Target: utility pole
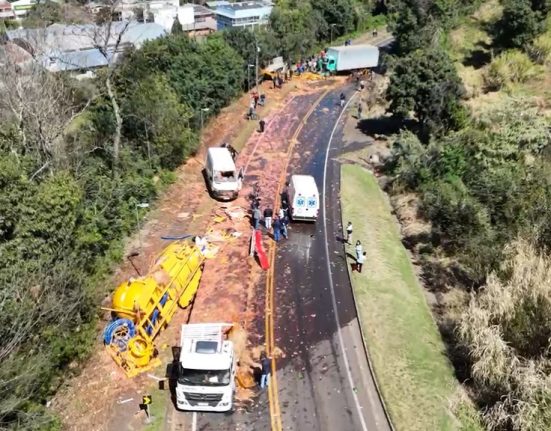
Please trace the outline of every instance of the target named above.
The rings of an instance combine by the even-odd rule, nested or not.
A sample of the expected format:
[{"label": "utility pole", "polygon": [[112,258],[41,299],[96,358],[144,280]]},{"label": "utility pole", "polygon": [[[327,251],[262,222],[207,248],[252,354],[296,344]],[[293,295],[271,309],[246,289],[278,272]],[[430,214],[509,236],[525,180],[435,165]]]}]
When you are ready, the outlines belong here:
[{"label": "utility pole", "polygon": [[139,246],[141,250],[142,246],[141,229],[140,223],[139,210],[141,208],[148,208],[150,204],[146,203],[141,203],[135,202],[135,207],[137,224],[138,236]]},{"label": "utility pole", "polygon": [[200,128],[202,131],[204,123],[203,114],[205,112],[207,112],[211,109],[209,108],[201,108],[200,113],[201,126]]},{"label": "utility pole", "polygon": [[330,24],[330,37],[331,43],[330,41],[331,45],[333,41],[333,30],[336,24],[334,23],[332,24]]},{"label": "utility pole", "polygon": [[252,33],[254,34],[254,45],[256,49],[255,56],[255,71],[256,83],[255,81],[256,94],[260,94],[258,92],[258,55],[260,52],[260,48],[258,45],[258,40],[256,37],[256,33]]},{"label": "utility pole", "polygon": [[258,92],[258,53],[260,52],[260,48],[258,45],[258,43],[256,43],[256,94],[260,94]]},{"label": "utility pole", "polygon": [[249,93],[251,89],[250,80],[250,70],[256,66],[252,64],[248,64],[247,70],[248,86],[248,91]]}]

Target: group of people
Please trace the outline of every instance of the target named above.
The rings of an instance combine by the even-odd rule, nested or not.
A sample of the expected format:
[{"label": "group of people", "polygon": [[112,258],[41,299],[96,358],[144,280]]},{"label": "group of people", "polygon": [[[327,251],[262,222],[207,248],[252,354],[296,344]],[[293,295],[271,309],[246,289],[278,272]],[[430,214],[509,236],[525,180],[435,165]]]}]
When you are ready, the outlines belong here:
[{"label": "group of people", "polygon": [[277,214],[274,215],[274,210],[268,206],[261,212],[258,201],[253,204],[252,215],[252,224],[255,229],[259,229],[262,221],[267,231],[273,230],[273,238],[276,242],[283,238],[288,239],[288,230],[289,218],[288,211],[289,207],[287,202],[283,202]]},{"label": "group of people", "polygon": [[[356,258],[355,264],[351,267],[360,273],[362,272],[363,265],[365,262],[367,253],[363,251],[363,247],[360,240],[357,240],[355,246],[355,260]],[[349,221],[346,230],[346,238],[345,240],[347,244],[352,244],[353,225]]]},{"label": "group of people", "polygon": [[288,239],[288,226],[290,221],[289,210],[289,197],[287,189],[288,185],[287,183],[285,188],[281,194],[281,204],[278,212],[274,215],[274,210],[268,206],[261,212],[260,205],[260,199],[255,197],[252,201],[252,212],[251,217],[252,225],[255,230],[260,228],[262,222],[267,231],[273,231],[273,239],[277,242],[283,238]]},{"label": "group of people", "polygon": [[324,73],[328,72],[327,65],[328,60],[326,54],[328,49],[324,49],[318,54],[301,60],[295,64],[291,66],[291,71],[295,73],[300,76],[303,73],[307,72],[320,73]]}]

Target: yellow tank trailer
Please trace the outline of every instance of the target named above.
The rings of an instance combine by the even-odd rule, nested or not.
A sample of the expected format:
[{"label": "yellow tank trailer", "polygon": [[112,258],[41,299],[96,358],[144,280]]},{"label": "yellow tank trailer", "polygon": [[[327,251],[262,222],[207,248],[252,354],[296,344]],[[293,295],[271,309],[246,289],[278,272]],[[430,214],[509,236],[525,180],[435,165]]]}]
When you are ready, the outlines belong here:
[{"label": "yellow tank trailer", "polygon": [[205,257],[200,248],[192,241],[181,240],[172,243],[163,251],[147,275],[129,280],[118,287],[112,296],[112,308],[107,309],[113,312],[114,319],[104,330],[104,342],[110,355],[124,370],[129,378],[160,364],[159,360],[155,356],[154,339],[170,322],[177,309],[177,304],[184,309],[191,303],[198,289]]}]

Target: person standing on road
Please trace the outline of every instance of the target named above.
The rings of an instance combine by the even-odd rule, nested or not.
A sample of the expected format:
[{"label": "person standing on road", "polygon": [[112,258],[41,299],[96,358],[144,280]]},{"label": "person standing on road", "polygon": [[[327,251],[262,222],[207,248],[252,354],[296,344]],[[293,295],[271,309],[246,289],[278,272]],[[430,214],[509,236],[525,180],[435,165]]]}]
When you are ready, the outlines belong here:
[{"label": "person standing on road", "polygon": [[361,103],[362,102],[358,103],[358,108],[357,106],[358,114],[358,119],[359,121],[362,117],[362,114],[363,108]]},{"label": "person standing on road", "polygon": [[346,240],[347,243],[350,244],[351,238],[352,240],[353,226],[351,222],[348,222],[348,224],[346,230],[347,235]]},{"label": "person standing on road", "polygon": [[281,235],[281,231],[282,225],[280,220],[279,217],[276,217],[273,223],[273,236],[275,241],[278,242],[280,239]]},{"label": "person standing on road", "polygon": [[287,221],[288,220],[284,219],[281,222],[281,232],[282,236],[286,239],[288,239]]},{"label": "person standing on road", "polygon": [[252,212],[253,226],[255,230],[259,228],[259,225],[261,217],[261,212],[258,206],[255,206]]},{"label": "person standing on road", "polygon": [[355,248],[356,256],[357,259],[359,259],[363,252],[363,248],[360,240],[357,240]]},{"label": "person standing on road", "polygon": [[263,133],[265,129],[265,124],[266,124],[264,119],[260,119],[259,124],[259,133]]},{"label": "person standing on road", "polygon": [[272,366],[272,362],[270,357],[266,356],[266,354],[262,353],[260,358],[261,370],[261,374],[260,385],[261,389],[263,389],[268,386],[270,377],[271,376]]},{"label": "person standing on road", "polygon": [[357,255],[356,264],[356,270],[360,273],[362,272],[363,264],[365,263],[366,257],[367,252],[363,252],[363,253],[358,256]]},{"label": "person standing on road", "polygon": [[287,203],[288,202],[283,202],[279,212],[280,221],[283,223],[288,224],[289,220],[289,207]]},{"label": "person standing on road", "polygon": [[341,93],[340,96],[340,105],[342,109],[345,105],[345,97],[344,93]]},{"label": "person standing on road", "polygon": [[282,207],[290,205],[289,204],[289,192],[288,190],[289,184],[287,181],[283,190],[280,195],[281,203]]},{"label": "person standing on road", "polygon": [[272,225],[273,210],[270,208],[268,207],[264,209],[264,223],[267,230],[270,230]]}]

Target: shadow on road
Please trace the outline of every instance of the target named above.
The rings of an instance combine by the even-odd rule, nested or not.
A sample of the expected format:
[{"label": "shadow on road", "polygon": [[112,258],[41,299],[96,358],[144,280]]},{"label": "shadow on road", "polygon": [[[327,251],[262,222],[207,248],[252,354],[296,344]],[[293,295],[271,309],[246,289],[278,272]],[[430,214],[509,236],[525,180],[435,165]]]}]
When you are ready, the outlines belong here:
[{"label": "shadow on road", "polygon": [[165,377],[168,379],[159,382],[159,390],[166,390],[166,383],[168,380],[168,388],[170,391],[171,396],[171,400],[176,408],[176,387],[178,375],[178,370],[180,353],[181,349],[179,346],[172,346],[172,354],[173,358],[171,363],[167,364]]}]

